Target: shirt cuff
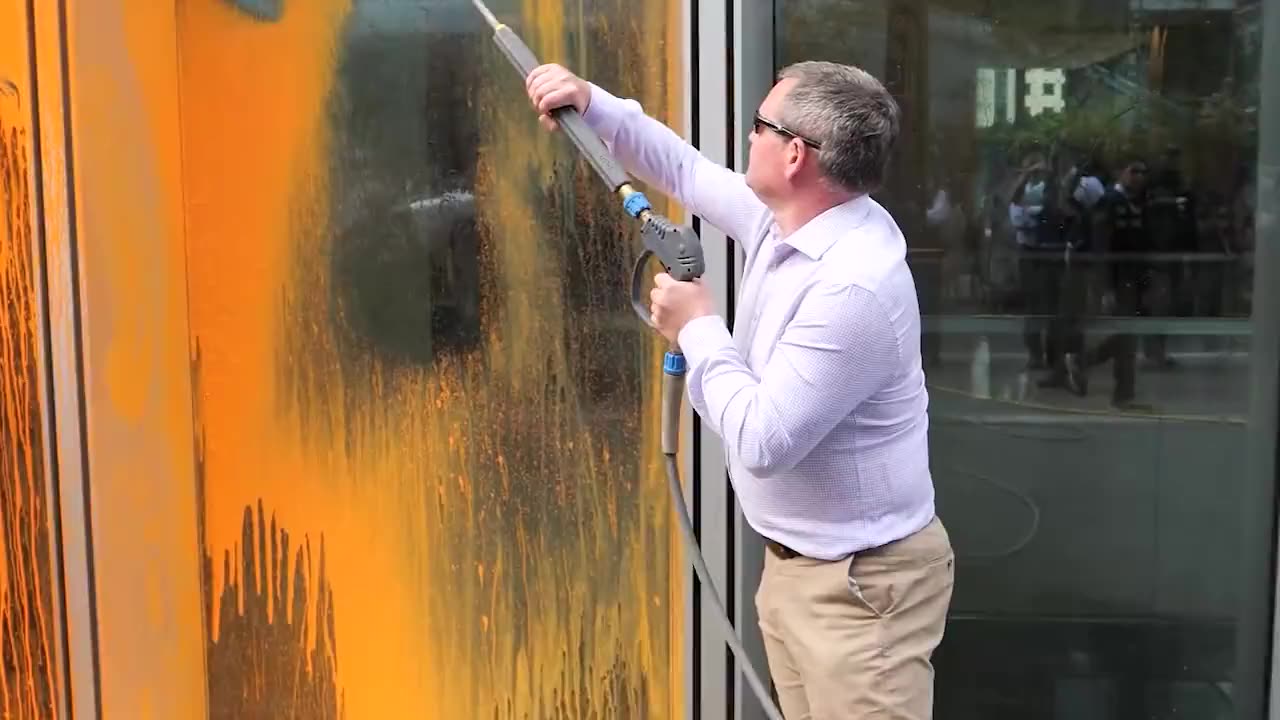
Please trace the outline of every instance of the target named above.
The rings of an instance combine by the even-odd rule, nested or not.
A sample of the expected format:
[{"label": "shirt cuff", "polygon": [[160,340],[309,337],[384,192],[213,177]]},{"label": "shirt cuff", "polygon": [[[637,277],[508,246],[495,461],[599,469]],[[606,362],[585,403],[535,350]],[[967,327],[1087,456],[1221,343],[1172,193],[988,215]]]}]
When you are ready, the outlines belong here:
[{"label": "shirt cuff", "polygon": [[629,110],[639,109],[639,104],[634,101],[619,98],[593,83],[589,83],[591,94],[587,109],[583,116],[586,123],[604,140],[611,143],[615,137],[623,119]]},{"label": "shirt cuff", "polygon": [[[712,358],[726,350],[736,353],[736,347],[723,319],[717,315],[709,315],[693,319],[687,323],[676,338],[685,357],[688,370],[687,375],[686,388],[691,406],[704,420],[708,418],[709,409],[706,403],[702,385],[708,364]],[[717,428],[717,433],[722,431]]]},{"label": "shirt cuff", "polygon": [[723,319],[717,315],[707,315],[690,320],[677,336],[677,341],[690,369],[701,366],[707,360],[721,350],[734,347],[733,339]]}]

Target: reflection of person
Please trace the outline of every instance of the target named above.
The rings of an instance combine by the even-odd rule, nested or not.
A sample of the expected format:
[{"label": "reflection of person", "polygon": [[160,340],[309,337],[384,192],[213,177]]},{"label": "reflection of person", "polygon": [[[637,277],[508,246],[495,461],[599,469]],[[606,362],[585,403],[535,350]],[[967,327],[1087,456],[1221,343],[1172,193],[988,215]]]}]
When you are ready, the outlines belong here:
[{"label": "reflection of person", "polygon": [[1042,317],[1052,313],[1055,294],[1048,287],[1049,279],[1057,277],[1056,257],[1051,256],[1043,242],[1047,193],[1046,181],[1049,169],[1043,156],[1037,152],[1028,155],[1013,183],[1008,210],[1009,223],[1015,233],[1014,237],[1019,256],[1018,269],[1022,311],[1028,315],[1024,323],[1023,338],[1028,354],[1027,366],[1029,370],[1041,369],[1052,365],[1060,349],[1053,345],[1053,336],[1045,337],[1046,325]]},{"label": "reflection of person", "polygon": [[[1150,263],[1153,290],[1151,304],[1153,315],[1189,315],[1194,310],[1198,294],[1195,290],[1195,277],[1182,262],[1168,262],[1168,254],[1188,255],[1199,250],[1196,201],[1187,184],[1180,168],[1180,149],[1171,145],[1165,152],[1158,170],[1153,173],[1148,186],[1147,200],[1149,252],[1164,255],[1165,259]],[[1167,337],[1159,332],[1144,335],[1143,344],[1148,361],[1159,367],[1173,368],[1177,365],[1167,352]]]},{"label": "reflection of person", "polygon": [[878,81],[856,67],[804,62],[784,70],[756,115],[745,177],[712,163],[631,100],[620,99],[554,65],[537,68],[528,79],[529,96],[550,128],[549,110],[570,104],[578,109],[628,168],[737,240],[747,255],[738,317],[732,337],[705,286],[659,276],[652,297],[654,322],[668,339],[678,340],[690,365],[688,385],[691,404],[724,441],[734,486],[748,522],[767,540],[766,564],[756,601],[774,683],[787,717],[831,720],[879,715],[915,719],[931,717],[933,673],[930,658],[942,636],[953,583],[953,554],[946,532],[935,514],[927,441],[927,396],[921,364],[919,308],[903,238],[893,218],[867,194],[880,185],[900,124],[898,106]]},{"label": "reflection of person", "polygon": [[1063,387],[1083,396],[1087,391],[1085,378],[1079,366],[1079,359],[1085,348],[1084,330],[1081,316],[1085,311],[1088,285],[1085,269],[1072,260],[1078,253],[1091,251],[1091,217],[1093,210],[1106,194],[1106,188],[1101,178],[1099,165],[1093,159],[1083,159],[1077,164],[1063,163],[1068,166],[1055,185],[1055,208],[1049,229],[1056,234],[1065,251],[1061,262],[1054,265],[1057,271],[1048,278],[1054,312],[1048,328],[1050,373],[1038,383],[1041,388]]},{"label": "reflection of person", "polygon": [[925,214],[926,231],[934,237],[929,246],[942,249],[940,267],[944,285],[944,297],[951,302],[968,300],[973,293],[973,280],[976,275],[974,248],[969,246],[969,220],[962,193],[960,179],[954,174],[946,172],[933,190],[933,198]]},{"label": "reflection of person", "polygon": [[[1134,159],[1125,166],[1116,185],[1107,192],[1095,207],[1093,215],[1093,240],[1101,252],[1131,254],[1148,252],[1150,245],[1146,197],[1147,181],[1147,165],[1141,159]],[[1111,404],[1122,409],[1148,409],[1135,403],[1137,339],[1133,333],[1121,332],[1110,336],[1092,351],[1086,354],[1085,363],[1086,368],[1112,360],[1115,384]],[[1141,260],[1125,259],[1111,264],[1111,279],[1115,300],[1115,314],[1119,316],[1148,315],[1151,274],[1150,264]]]},{"label": "reflection of person", "polygon": [[1021,247],[1035,247],[1039,244],[1037,231],[1045,203],[1046,179],[1048,167],[1042,153],[1030,153],[1025,159],[1022,167],[1014,179],[1009,208],[1010,222],[1016,233],[1015,237],[1017,245]]}]

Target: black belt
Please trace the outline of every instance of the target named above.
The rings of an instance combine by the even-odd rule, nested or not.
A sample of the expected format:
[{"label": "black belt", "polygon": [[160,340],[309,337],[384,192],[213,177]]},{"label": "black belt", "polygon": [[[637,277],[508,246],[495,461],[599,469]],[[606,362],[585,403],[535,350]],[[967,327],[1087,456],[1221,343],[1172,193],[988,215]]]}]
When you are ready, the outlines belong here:
[{"label": "black belt", "polygon": [[801,557],[801,554],[785,545],[766,538],[765,543],[769,550],[782,560],[789,560],[797,557]]}]

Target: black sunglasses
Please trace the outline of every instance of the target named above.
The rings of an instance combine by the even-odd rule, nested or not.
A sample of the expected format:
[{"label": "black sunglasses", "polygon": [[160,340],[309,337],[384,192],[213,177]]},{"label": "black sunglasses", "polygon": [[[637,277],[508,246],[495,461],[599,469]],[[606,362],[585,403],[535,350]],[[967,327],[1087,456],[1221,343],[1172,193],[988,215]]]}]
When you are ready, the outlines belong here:
[{"label": "black sunglasses", "polygon": [[757,135],[763,132],[762,127],[767,128],[780,135],[801,140],[805,144],[816,149],[821,149],[821,143],[810,139],[778,123],[769,120],[763,117],[757,112],[754,116],[753,130]]}]

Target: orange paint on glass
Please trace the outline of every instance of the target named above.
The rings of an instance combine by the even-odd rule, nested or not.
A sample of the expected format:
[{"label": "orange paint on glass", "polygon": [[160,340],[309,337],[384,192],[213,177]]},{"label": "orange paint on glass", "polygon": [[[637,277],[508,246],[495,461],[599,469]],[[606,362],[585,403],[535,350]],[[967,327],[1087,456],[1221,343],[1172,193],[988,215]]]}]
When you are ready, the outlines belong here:
[{"label": "orange paint on glass", "polygon": [[[122,0],[67,0],[59,12],[45,13],[47,3],[34,3],[40,84],[43,194],[50,293],[51,362],[62,433],[58,435],[66,514],[62,526],[69,596],[84,597],[87,574],[78,554],[92,548],[92,620],[74,604],[67,613],[73,702],[82,715],[94,691],[98,691],[102,716],[164,719],[198,717],[204,703],[203,638],[194,474],[184,255],[182,248],[184,187],[181,160],[175,3],[127,3]],[[79,516],[77,496],[85,486],[92,526]],[[81,440],[88,451],[83,476],[76,450]],[[89,634],[96,632],[95,659],[87,651]],[[82,537],[91,526],[91,542]]]},{"label": "orange paint on glass", "polygon": [[[51,587],[52,577],[37,369],[38,313],[33,256],[29,113],[17,86],[4,75],[25,70],[25,63],[10,63],[11,58],[0,56],[0,559],[0,717],[18,720],[36,720],[54,716],[58,708]],[[0,25],[0,30],[25,28],[25,18],[6,18],[0,12],[0,20],[14,20],[13,25]]]},{"label": "orange paint on glass", "polygon": [[[210,701],[214,717],[305,716],[452,718],[589,717],[675,717],[680,706],[679,563],[657,447],[659,345],[624,303],[625,280],[638,245],[633,228],[564,140],[539,131],[515,75],[482,34],[446,37],[404,28],[379,36],[345,0],[288,3],[279,22],[258,22],[221,0],[195,0],[179,4],[184,206],[209,640]],[[348,120],[344,103],[362,103],[360,78],[342,85],[356,42],[439,42],[423,52],[460,52],[479,66],[458,68],[458,76],[484,78],[463,103],[420,111],[463,118],[458,130],[477,129],[476,149],[432,145],[427,153],[473,153],[480,244],[475,281],[465,278],[469,261],[421,268],[431,288],[460,287],[459,317],[467,317],[465,294],[479,284],[477,337],[455,349],[409,343],[409,360],[388,351],[385,338],[363,326],[403,307],[360,316],[350,283],[374,294],[368,277],[351,279],[372,252],[402,252],[387,207],[378,204],[384,177],[364,177],[358,113]],[[601,34],[582,55],[604,67],[635,63],[618,81],[658,113],[678,118],[678,62],[656,60],[640,28],[669,21],[675,0],[642,8],[589,8],[587,29],[557,1],[522,0],[520,30],[545,60],[567,59],[568,38]],[[587,300],[565,278],[565,262],[586,268]],[[621,367],[595,360],[617,352]],[[677,43],[659,57],[679,58]],[[362,252],[342,260],[351,242]]]}]

